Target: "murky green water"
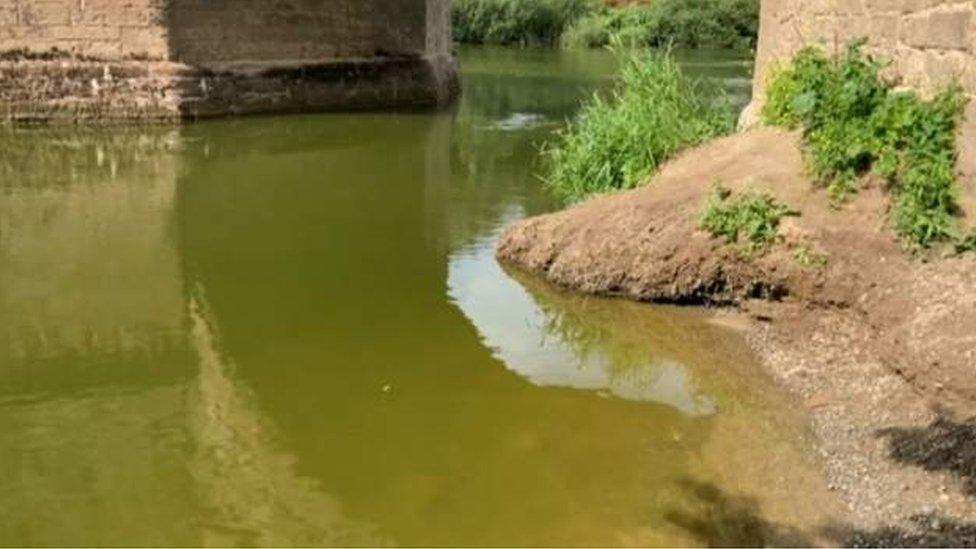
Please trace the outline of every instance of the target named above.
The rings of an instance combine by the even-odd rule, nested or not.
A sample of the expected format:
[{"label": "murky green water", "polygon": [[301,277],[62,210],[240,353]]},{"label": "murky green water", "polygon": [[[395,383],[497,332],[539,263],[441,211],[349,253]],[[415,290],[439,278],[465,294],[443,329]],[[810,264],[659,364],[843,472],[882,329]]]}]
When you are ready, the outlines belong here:
[{"label": "murky green water", "polygon": [[[699,312],[566,295],[525,276],[507,274],[492,258],[492,241],[506,221],[556,208],[533,175],[537,144],[587,95],[606,83],[614,63],[603,53],[472,50],[463,53],[465,96],[456,113],[327,115],[220,121],[177,129],[7,132],[0,137],[0,545],[626,545],[764,543],[772,540],[762,524],[805,527],[820,519],[825,500],[802,424],[754,365],[738,335]],[[712,53],[685,60],[690,70],[720,79],[742,103],[748,90],[747,61]]]}]

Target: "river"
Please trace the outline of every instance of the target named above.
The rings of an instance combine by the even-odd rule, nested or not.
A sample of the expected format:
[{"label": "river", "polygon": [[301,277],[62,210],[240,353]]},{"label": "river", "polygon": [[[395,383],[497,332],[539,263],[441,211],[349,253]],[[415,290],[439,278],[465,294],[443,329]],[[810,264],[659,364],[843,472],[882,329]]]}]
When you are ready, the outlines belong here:
[{"label": "river", "polygon": [[[423,545],[717,545],[772,543],[822,520],[828,500],[804,419],[755,364],[738,330],[707,312],[570,295],[498,265],[493,258],[492,242],[506,222],[561,207],[539,183],[538,147],[587,96],[608,85],[616,64],[606,53],[465,48],[462,52],[464,96],[455,110],[444,113],[334,114],[211,121],[174,128],[87,130],[4,130],[0,135],[0,546]],[[750,62],[726,51],[681,55],[686,70],[721,85],[739,106],[748,100]]]}]

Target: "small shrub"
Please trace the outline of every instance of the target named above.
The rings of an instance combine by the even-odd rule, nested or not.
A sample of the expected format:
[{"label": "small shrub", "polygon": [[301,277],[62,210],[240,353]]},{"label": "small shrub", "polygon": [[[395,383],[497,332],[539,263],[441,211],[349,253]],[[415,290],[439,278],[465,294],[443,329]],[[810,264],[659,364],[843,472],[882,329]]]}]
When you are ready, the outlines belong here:
[{"label": "small shrub", "polygon": [[550,188],[566,198],[579,199],[593,193],[634,187],[648,178],[662,162],[681,149],[733,130],[735,122],[733,111],[723,96],[716,99],[708,94],[699,81],[685,76],[669,53],[657,51],[629,51],[623,61],[617,89],[607,98],[595,95],[543,151],[548,169],[546,180]]},{"label": "small shrub", "polygon": [[787,215],[797,214],[786,206],[778,203],[769,195],[752,191],[748,191],[733,198],[730,190],[717,185],[710,195],[700,219],[700,227],[714,236],[723,238],[725,242],[731,244],[739,242],[740,236],[745,238],[753,250],[762,249],[773,243],[777,237],[780,220]]},{"label": "small shrub", "polygon": [[806,245],[802,245],[794,249],[793,255],[794,259],[804,267],[815,270],[823,270],[827,264],[827,255],[815,251]]},{"label": "small shrub", "polygon": [[936,241],[956,238],[952,216],[955,210],[955,134],[966,101],[957,86],[948,87],[930,101],[923,101],[912,93],[893,90],[878,74],[884,64],[862,52],[863,40],[850,44],[845,53],[836,59],[828,59],[822,51],[811,47],[801,50],[787,66],[775,70],[769,82],[763,117],[768,124],[803,128],[808,164],[818,181],[827,185],[834,197],[841,198],[853,189],[858,177],[872,170],[886,179],[895,195],[894,222],[897,232],[911,244],[925,247]]},{"label": "small shrub", "polygon": [[600,5],[596,0],[454,0],[452,4],[452,20],[455,38],[459,43],[528,46],[535,45],[550,46],[557,45],[564,31],[570,24],[584,15],[598,9]]}]

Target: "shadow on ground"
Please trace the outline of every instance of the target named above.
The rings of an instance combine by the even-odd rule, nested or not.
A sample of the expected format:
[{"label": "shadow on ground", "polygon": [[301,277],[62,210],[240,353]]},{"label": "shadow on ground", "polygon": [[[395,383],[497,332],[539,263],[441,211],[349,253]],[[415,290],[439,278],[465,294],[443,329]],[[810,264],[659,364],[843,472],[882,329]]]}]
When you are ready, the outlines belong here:
[{"label": "shadow on ground", "polygon": [[976,523],[962,522],[936,514],[925,514],[912,517],[908,523],[898,526],[887,526],[873,530],[856,530],[845,528],[829,528],[826,537],[839,541],[849,547],[976,547]]},{"label": "shadow on ground", "polygon": [[976,523],[962,521],[936,514],[920,514],[901,525],[890,525],[875,529],[858,529],[839,523],[826,525],[808,533],[792,527],[771,522],[761,516],[761,510],[757,501],[750,497],[728,495],[713,484],[685,479],[680,485],[692,496],[690,508],[670,512],[665,517],[667,521],[691,534],[702,547],[809,547],[820,546],[869,547],[976,547]]},{"label": "shadow on ground", "polygon": [[968,495],[976,497],[976,418],[959,423],[944,417],[940,417],[925,427],[900,427],[884,429],[878,432],[878,436],[887,439],[891,459],[902,464],[917,466],[929,471],[947,471],[961,479],[964,484],[963,489]]}]

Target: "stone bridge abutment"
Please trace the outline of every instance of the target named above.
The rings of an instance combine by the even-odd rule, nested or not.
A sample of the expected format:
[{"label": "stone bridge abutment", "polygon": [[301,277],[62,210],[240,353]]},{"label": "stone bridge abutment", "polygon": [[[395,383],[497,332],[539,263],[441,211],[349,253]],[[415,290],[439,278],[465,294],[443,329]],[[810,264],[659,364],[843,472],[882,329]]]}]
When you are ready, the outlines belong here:
[{"label": "stone bridge abutment", "polygon": [[0,0],[0,114],[8,121],[27,123],[91,123],[115,121],[153,121],[241,114],[334,110],[431,107],[449,103],[457,93],[456,65],[451,53],[449,0]]}]

